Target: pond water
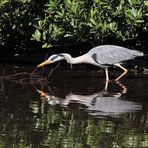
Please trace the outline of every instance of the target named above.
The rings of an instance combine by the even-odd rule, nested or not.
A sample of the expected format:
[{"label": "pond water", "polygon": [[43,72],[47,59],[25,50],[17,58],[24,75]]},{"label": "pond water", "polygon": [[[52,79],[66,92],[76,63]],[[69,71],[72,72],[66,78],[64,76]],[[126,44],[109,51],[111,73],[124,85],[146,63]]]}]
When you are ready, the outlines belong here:
[{"label": "pond water", "polygon": [[45,74],[36,72],[31,74],[35,67],[19,66],[19,67],[7,65],[1,65],[0,68],[0,147],[3,148],[77,148],[115,148],[132,147],[136,148],[143,147],[148,147],[148,78],[134,78],[128,77],[124,78],[119,82],[110,82],[106,85],[104,77],[100,77],[92,71],[74,71],[69,70],[65,71],[56,71],[46,79]]}]

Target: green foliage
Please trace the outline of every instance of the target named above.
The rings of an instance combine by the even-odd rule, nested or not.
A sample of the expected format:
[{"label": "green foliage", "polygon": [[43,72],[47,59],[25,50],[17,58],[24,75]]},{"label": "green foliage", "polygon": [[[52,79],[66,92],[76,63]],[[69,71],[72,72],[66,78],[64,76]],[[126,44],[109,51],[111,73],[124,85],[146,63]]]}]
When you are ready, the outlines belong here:
[{"label": "green foliage", "polygon": [[110,1],[102,0],[87,1],[77,0],[79,1],[71,0],[52,0],[46,3],[45,7],[43,11],[45,12],[45,17],[41,19],[41,18],[38,19],[35,26],[37,29],[33,36],[34,39],[42,41],[44,43],[43,47],[52,44],[67,44],[67,42],[71,43],[76,42],[82,42],[86,41],[93,42],[103,42],[105,38],[109,38],[110,37],[115,39],[126,40],[132,39],[136,38],[139,34],[141,30],[144,31],[143,26],[147,25],[144,20],[143,14],[145,7],[144,1],[138,0],[129,0],[125,1],[125,0],[118,1],[112,0]]},{"label": "green foliage", "polygon": [[8,43],[12,42],[10,43],[18,44],[18,42],[28,42],[30,39],[32,35],[32,34],[35,30],[35,29],[32,25],[34,21],[37,17],[39,17],[41,18],[42,13],[43,15],[42,8],[43,4],[44,6],[44,1],[41,3],[34,2],[34,0],[15,0],[13,1],[1,0],[0,7],[0,13],[1,11],[0,20],[1,22],[0,29],[2,37],[1,42],[2,45]]},{"label": "green foliage", "polygon": [[136,38],[140,33],[147,30],[148,23],[147,25],[148,11],[147,13],[148,4],[146,0],[122,0],[118,1],[114,0],[109,1],[105,0],[88,0],[84,1],[80,0],[45,0],[41,1],[29,0],[16,0],[12,1],[4,0],[0,0],[0,13],[1,11],[0,20],[0,44],[6,44],[10,42],[14,43],[23,42],[21,41],[28,43],[32,39],[43,43],[43,48],[51,47],[52,45],[65,44],[71,44],[79,42],[85,42],[85,41],[93,43],[95,42],[100,43],[109,38],[113,38],[113,40],[119,39],[120,40],[127,40]]},{"label": "green foliage", "polygon": [[6,0],[0,0],[0,8],[4,6],[4,4],[8,3],[10,1]]}]

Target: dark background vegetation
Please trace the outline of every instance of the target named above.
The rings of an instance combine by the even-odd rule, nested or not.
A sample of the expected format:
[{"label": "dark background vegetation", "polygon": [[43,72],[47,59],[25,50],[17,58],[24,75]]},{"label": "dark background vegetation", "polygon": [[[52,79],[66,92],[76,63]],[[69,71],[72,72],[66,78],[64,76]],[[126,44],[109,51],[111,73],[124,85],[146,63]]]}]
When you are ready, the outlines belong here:
[{"label": "dark background vegetation", "polygon": [[[75,56],[85,53],[91,48],[98,45],[105,44],[114,44],[134,49],[143,51],[147,54],[148,44],[148,40],[147,36],[148,32],[148,2],[145,0],[119,0],[121,1],[113,0],[109,1],[105,0],[88,0],[84,1],[80,0],[50,0],[52,1],[44,0],[40,1],[34,0],[15,0],[11,1],[7,0],[0,0],[0,44],[1,54],[0,56],[2,60],[18,58],[21,55],[26,55],[26,61],[30,59],[34,61],[39,61],[41,56],[45,58],[45,54],[49,52],[49,54],[60,52],[67,52]],[[29,58],[34,56],[34,60],[31,58]]]}]

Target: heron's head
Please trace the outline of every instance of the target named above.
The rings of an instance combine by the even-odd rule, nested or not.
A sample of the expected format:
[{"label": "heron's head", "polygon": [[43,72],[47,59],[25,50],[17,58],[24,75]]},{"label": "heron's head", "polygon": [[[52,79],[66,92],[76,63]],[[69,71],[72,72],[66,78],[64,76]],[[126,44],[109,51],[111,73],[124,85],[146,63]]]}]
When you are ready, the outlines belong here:
[{"label": "heron's head", "polygon": [[68,54],[55,54],[51,56],[46,60],[37,66],[38,67],[42,67],[49,64],[57,62],[63,60],[67,60],[68,63],[69,57],[72,57]]}]

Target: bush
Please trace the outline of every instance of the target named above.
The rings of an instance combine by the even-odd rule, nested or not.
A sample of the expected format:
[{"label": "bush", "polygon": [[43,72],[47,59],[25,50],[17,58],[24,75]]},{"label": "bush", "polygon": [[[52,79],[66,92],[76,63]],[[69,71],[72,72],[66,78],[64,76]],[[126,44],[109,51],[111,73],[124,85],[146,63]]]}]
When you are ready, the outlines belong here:
[{"label": "bush", "polygon": [[79,42],[95,42],[102,43],[107,38],[111,38],[121,40],[128,40],[136,38],[140,33],[146,30],[146,23],[144,20],[144,11],[146,6],[144,1],[138,0],[119,0],[121,1],[113,0],[110,1],[106,0],[91,0],[93,1],[85,0],[87,1],[80,0],[74,1],[76,0],[50,0],[45,6],[44,10],[45,14],[44,19],[39,18],[35,26],[37,31],[33,34],[33,38],[44,43],[42,47],[48,47],[52,45],[59,44],[65,44]]},{"label": "bush", "polygon": [[111,38],[114,40],[128,40],[135,39],[139,35],[146,31],[147,31],[148,5],[147,1],[141,0],[119,0],[121,1],[113,0],[110,1],[106,0],[85,0],[87,1],[79,0],[44,0],[40,1],[32,0],[16,0],[12,1],[4,0],[0,0],[0,13],[1,11],[0,20],[0,44],[2,45],[11,43],[12,44],[27,44],[32,39],[38,41],[42,43],[43,47],[47,48],[53,45],[64,45],[76,43],[81,42],[102,43],[109,38]]},{"label": "bush", "polygon": [[0,7],[0,11],[1,13],[0,17],[1,23],[0,27],[1,35],[1,43],[2,45],[7,44],[27,44],[30,40],[35,30],[35,29],[33,26],[33,24],[36,18],[38,17],[42,18],[42,14],[43,16],[44,14],[42,11],[42,6],[44,6],[45,2],[46,1],[38,2],[38,3],[33,0],[15,0],[11,1],[7,0],[1,0]]}]

